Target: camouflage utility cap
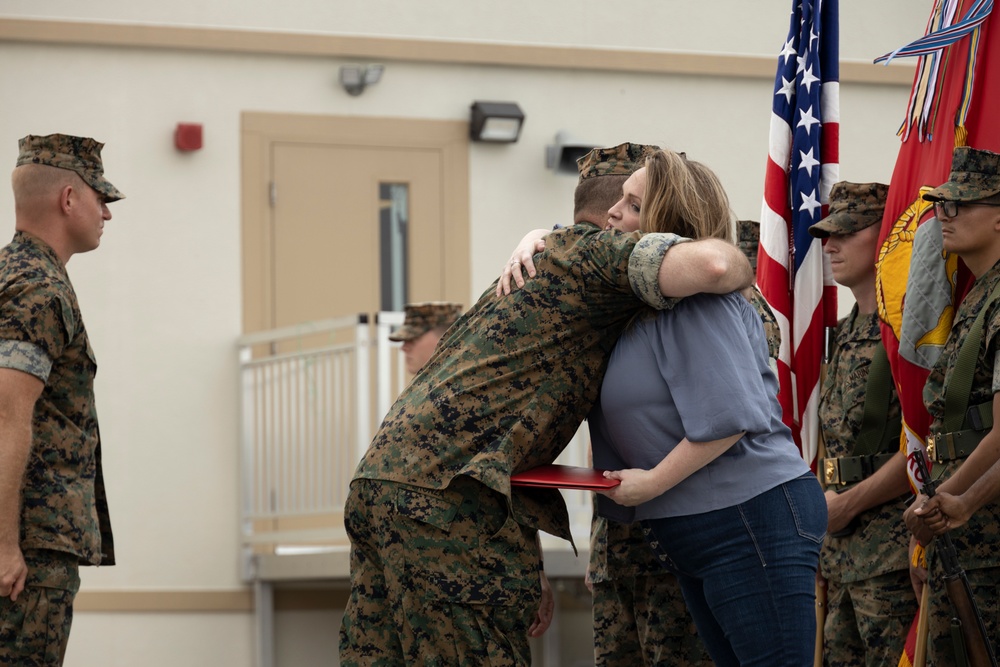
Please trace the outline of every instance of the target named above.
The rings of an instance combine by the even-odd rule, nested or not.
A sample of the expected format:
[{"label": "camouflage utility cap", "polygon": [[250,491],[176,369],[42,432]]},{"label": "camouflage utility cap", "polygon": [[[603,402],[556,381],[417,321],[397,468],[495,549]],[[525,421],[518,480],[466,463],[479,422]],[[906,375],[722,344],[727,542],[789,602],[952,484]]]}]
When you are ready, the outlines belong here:
[{"label": "camouflage utility cap", "polygon": [[825,238],[831,235],[847,235],[881,223],[885,207],[888,186],[880,183],[865,183],[861,184],[842,181],[834,184],[831,190],[827,217],[810,227],[809,232],[814,238]]},{"label": "camouflage utility cap", "polygon": [[644,165],[646,157],[659,150],[659,146],[636,144],[627,142],[617,146],[608,148],[595,148],[577,161],[580,183],[592,177],[612,175],[630,175],[636,170]]},{"label": "camouflage utility cap", "polygon": [[19,152],[16,167],[29,164],[40,164],[74,171],[91,187],[104,197],[105,202],[112,202],[124,198],[123,194],[104,178],[104,170],[100,154],[103,144],[91,138],[59,134],[42,136],[29,135],[19,140]]},{"label": "camouflage utility cap", "polygon": [[456,321],[462,313],[463,309],[461,304],[449,302],[426,302],[405,305],[405,323],[389,336],[390,340],[398,342],[412,340],[435,328],[446,328]]},{"label": "camouflage utility cap", "polygon": [[973,201],[985,199],[1000,194],[1000,154],[968,147],[958,147],[954,149],[951,171],[948,181],[924,194],[923,199],[930,201],[950,200],[955,201]]}]

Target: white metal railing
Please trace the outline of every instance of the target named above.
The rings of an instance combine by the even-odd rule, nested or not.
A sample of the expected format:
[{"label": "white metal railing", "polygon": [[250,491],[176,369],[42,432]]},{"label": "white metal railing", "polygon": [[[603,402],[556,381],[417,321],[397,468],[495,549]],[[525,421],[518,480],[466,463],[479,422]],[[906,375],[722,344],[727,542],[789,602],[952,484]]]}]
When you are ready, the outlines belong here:
[{"label": "white metal railing", "polygon": [[244,545],[274,544],[280,541],[343,541],[337,514],[341,512],[352,470],[370,439],[370,386],[368,379],[370,336],[366,317],[345,317],[243,336],[239,342],[241,393],[242,528]]},{"label": "white metal railing", "polygon": [[[367,315],[332,319],[242,336],[238,342],[241,390],[241,510],[242,542],[248,564],[253,553],[276,553],[303,545],[347,546],[347,538],[343,528],[343,509],[354,470],[380,423],[408,379],[399,344],[387,340],[391,328],[403,323],[403,312],[379,312],[372,321]],[[589,492],[564,491],[577,544],[589,533],[591,502]],[[588,466],[589,439],[583,428],[557,460],[564,464]]]},{"label": "white metal railing", "polygon": [[388,337],[394,327],[398,327],[404,323],[405,316],[404,312],[393,312],[383,311],[376,314],[376,364],[377,402],[375,408],[375,422],[380,425],[392,403],[404,387],[408,379],[403,358],[400,352],[401,344],[389,341]]}]

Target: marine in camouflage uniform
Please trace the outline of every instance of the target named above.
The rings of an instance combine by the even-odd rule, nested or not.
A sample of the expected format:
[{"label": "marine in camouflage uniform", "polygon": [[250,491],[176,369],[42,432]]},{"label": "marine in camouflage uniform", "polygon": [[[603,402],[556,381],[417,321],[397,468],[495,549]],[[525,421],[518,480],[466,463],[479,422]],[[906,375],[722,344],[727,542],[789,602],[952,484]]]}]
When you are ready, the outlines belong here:
[{"label": "marine in camouflage uniform", "polygon": [[[948,247],[955,242],[945,235],[945,251],[957,252],[977,278],[956,312],[951,331],[940,356],[929,375],[924,390],[924,401],[932,418],[931,433],[940,442],[946,416],[944,394],[956,366],[959,351],[979,313],[985,308],[982,333],[968,404],[969,408],[985,404],[985,410],[995,412],[1000,383],[1000,300],[987,305],[990,295],[1000,282],[1000,249],[996,229],[1000,220],[1000,154],[964,147],[955,148],[949,181],[924,195],[925,199],[937,202],[958,202],[957,216],[947,216],[936,210],[942,229],[968,244],[969,234],[977,234],[980,240],[965,252]],[[950,532],[961,566],[965,569],[975,599],[996,652],[1000,632],[1000,503],[990,502],[973,513],[966,524]],[[949,667],[957,664],[949,627],[953,612],[945,590],[940,564],[932,541],[927,552],[930,591],[927,663],[929,667]],[[969,458],[952,458],[943,444],[936,445],[932,475],[943,481],[938,491],[954,494],[964,491],[996,458],[996,442],[1000,432],[995,428],[978,430],[982,440]],[[975,430],[967,418],[961,429]],[[969,206],[978,203],[990,206]]]},{"label": "marine in camouflage uniform", "polygon": [[[832,511],[835,501],[848,502],[852,495],[874,489],[881,497],[862,503],[870,506],[854,515],[847,529],[827,536],[820,557],[820,573],[827,583],[827,610],[823,635],[825,665],[829,667],[896,667],[917,605],[910,581],[907,557],[908,535],[901,517],[909,498],[904,455],[899,451],[900,405],[886,365],[884,374],[891,395],[886,399],[885,430],[877,460],[870,454],[864,458],[864,480],[840,481],[838,464],[853,460],[864,419],[869,372],[882,340],[876,308],[874,255],[889,186],[877,183],[862,184],[839,182],[831,189],[829,215],[809,230],[814,237],[828,238],[826,249],[836,260],[834,277],[850,286],[857,300],[850,314],[838,323],[819,399],[819,419],[827,458],[820,462],[820,473]],[[825,476],[825,465],[836,465],[837,475]],[[852,257],[838,257],[851,252]]]},{"label": "marine in camouflage uniform", "polygon": [[[60,135],[22,138],[14,176],[17,228],[13,241],[0,251],[0,389],[0,402],[5,406],[0,473],[0,552],[0,665],[47,666],[62,664],[72,620],[72,603],[79,586],[79,565],[114,564],[114,553],[101,465],[101,451],[93,388],[97,366],[65,263],[71,255],[96,248],[103,222],[111,218],[105,204],[123,197],[104,177],[100,154],[101,144],[92,139]],[[28,424],[14,423],[9,408],[15,391],[34,400]],[[20,456],[12,434],[30,427],[30,442]],[[17,591],[18,551],[26,566],[23,592]]]},{"label": "marine in camouflage uniform", "polygon": [[388,336],[389,340],[397,342],[404,342],[416,339],[430,331],[439,328],[442,334],[463,313],[461,304],[449,302],[423,302],[421,303],[412,303],[404,305],[404,323]]},{"label": "marine in camouflage uniform", "polygon": [[403,343],[402,348],[407,373],[415,374],[432,356],[440,339],[448,328],[463,313],[461,304],[449,302],[424,302],[407,304],[404,308],[405,314],[404,323],[388,336],[389,340]]},{"label": "marine in camouflage uniform", "polygon": [[[904,495],[894,500],[866,510],[856,516],[851,533],[843,536],[827,536],[820,558],[821,575],[827,580],[827,613],[824,631],[824,664],[830,667],[877,665],[895,667],[902,652],[906,635],[918,607],[910,582],[907,556],[908,534],[902,520],[908,497]],[[850,315],[838,324],[834,349],[820,398],[819,415],[828,457],[850,457],[862,422],[866,384],[874,351],[882,339],[877,314],[860,315],[856,305]],[[890,420],[899,416],[899,399],[892,390]]]},{"label": "marine in camouflage uniform", "polygon": [[621,524],[595,514],[592,526],[589,574],[593,592],[593,616],[595,640],[595,666],[600,667],[686,667],[712,664],[703,643],[699,638],[675,576],[663,568],[654,556],[640,524]]},{"label": "marine in camouflage uniform", "polygon": [[[592,224],[577,224],[548,235],[545,250],[536,257],[537,277],[512,295],[498,298],[493,286],[446,333],[437,352],[393,405],[357,470],[345,508],[345,523],[351,539],[351,593],[341,630],[341,664],[383,664],[528,665],[530,661],[527,632],[538,603],[540,558],[536,538],[539,529],[570,540],[568,513],[558,490],[511,488],[509,475],[552,462],[570,439],[595,400],[610,351],[624,326],[647,303],[660,309],[673,305],[659,290],[658,271],[667,250],[682,239],[674,235],[603,232]],[[610,174],[629,155],[625,146],[591,152]]]}]

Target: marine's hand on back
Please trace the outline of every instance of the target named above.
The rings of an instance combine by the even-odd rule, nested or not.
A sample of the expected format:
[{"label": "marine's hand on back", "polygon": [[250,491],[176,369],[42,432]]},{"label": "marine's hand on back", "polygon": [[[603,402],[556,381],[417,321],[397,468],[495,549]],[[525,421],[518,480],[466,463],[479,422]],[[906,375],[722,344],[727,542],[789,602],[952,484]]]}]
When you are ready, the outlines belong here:
[{"label": "marine's hand on back", "polygon": [[549,231],[540,229],[528,233],[516,247],[501,273],[496,291],[497,297],[508,294],[512,291],[511,280],[519,289],[524,286],[525,281],[522,271],[522,267],[527,273],[528,277],[534,277],[536,272],[533,262],[533,255],[545,249],[545,242],[544,238]]}]

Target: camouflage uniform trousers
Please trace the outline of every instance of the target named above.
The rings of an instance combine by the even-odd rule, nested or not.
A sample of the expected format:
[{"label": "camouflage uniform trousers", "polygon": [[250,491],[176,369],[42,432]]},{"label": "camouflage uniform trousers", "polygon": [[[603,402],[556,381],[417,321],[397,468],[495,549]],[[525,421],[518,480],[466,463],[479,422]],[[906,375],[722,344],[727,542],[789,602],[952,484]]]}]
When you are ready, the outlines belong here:
[{"label": "camouflage uniform trousers", "polygon": [[69,637],[73,613],[72,604],[80,585],[78,558],[69,554],[45,550],[30,550],[23,554],[29,569],[25,588],[14,602],[8,597],[0,598],[0,664],[4,667],[57,667],[62,665]]},{"label": "camouflage uniform trousers", "polygon": [[906,637],[918,607],[907,569],[875,576],[861,581],[844,583],[828,579],[827,596],[827,613],[824,628],[824,667],[897,667],[903,650]]},{"label": "camouflage uniform trousers", "polygon": [[390,666],[397,665],[527,667],[531,661],[527,632],[535,617],[540,599],[539,556],[535,531],[518,524],[510,515],[506,498],[468,477],[458,477],[445,490],[432,490],[379,480],[354,480],[345,508],[345,524],[351,540],[351,592],[340,633],[340,661],[345,667],[357,665]]},{"label": "camouflage uniform trousers", "polygon": [[593,614],[595,638],[595,667],[709,667],[713,664],[697,632],[683,599],[679,583],[673,575],[665,571],[622,576],[593,584]]},{"label": "camouflage uniform trousers", "polygon": [[[927,667],[961,667],[957,661],[951,633],[952,607],[947,595],[943,578],[938,564],[931,564],[930,581],[931,590],[929,600],[930,615],[928,626]],[[995,652],[1000,651],[1000,568],[966,569],[975,602],[978,607]]]}]

